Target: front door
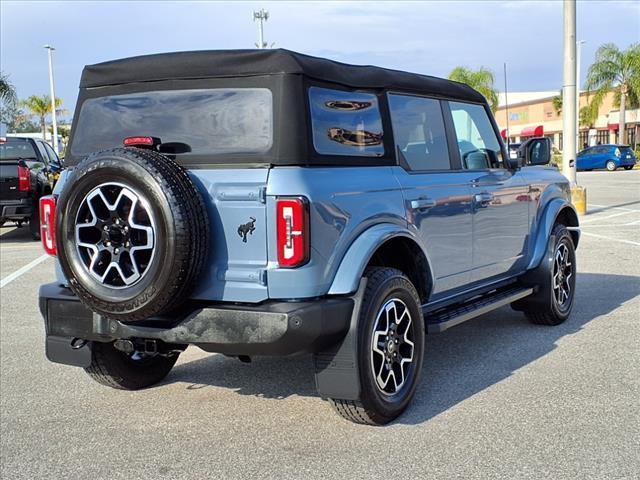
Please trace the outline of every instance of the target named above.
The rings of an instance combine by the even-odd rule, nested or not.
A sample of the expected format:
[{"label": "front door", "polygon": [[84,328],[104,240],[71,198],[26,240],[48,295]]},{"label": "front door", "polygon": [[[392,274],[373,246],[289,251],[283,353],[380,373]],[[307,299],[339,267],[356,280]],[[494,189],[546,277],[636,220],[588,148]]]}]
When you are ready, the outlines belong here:
[{"label": "front door", "polygon": [[472,282],[483,282],[493,278],[507,275],[523,268],[529,230],[529,187],[522,178],[521,170],[507,169],[503,157],[503,151],[488,113],[483,105],[457,102],[449,102],[463,171],[472,191],[473,205],[473,272],[471,276]]},{"label": "front door", "polygon": [[449,154],[450,148],[445,131],[441,100],[401,94],[389,94],[388,98],[397,153],[401,167],[395,167],[396,176],[403,190],[408,224],[413,229],[427,251],[434,281],[431,300],[441,297],[446,292],[469,284],[472,265],[472,214],[471,187],[460,171],[453,170]]}]

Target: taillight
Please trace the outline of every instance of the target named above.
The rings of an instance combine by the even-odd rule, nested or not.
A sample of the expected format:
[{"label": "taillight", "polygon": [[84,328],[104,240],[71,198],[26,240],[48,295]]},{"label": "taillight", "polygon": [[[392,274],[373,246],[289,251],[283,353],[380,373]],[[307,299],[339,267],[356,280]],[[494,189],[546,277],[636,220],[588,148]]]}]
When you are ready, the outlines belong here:
[{"label": "taillight", "polygon": [[22,192],[26,192],[30,191],[31,187],[30,173],[29,168],[19,165],[18,168],[18,189]]},{"label": "taillight", "polygon": [[278,261],[280,267],[290,268],[299,266],[307,262],[309,258],[309,234],[308,205],[306,199],[302,197],[292,197],[290,198],[278,198],[276,203],[277,221],[277,239]]},{"label": "taillight", "polygon": [[55,228],[56,197],[52,195],[48,195],[40,198],[39,208],[41,237],[43,247],[46,253],[53,256],[57,255]]}]

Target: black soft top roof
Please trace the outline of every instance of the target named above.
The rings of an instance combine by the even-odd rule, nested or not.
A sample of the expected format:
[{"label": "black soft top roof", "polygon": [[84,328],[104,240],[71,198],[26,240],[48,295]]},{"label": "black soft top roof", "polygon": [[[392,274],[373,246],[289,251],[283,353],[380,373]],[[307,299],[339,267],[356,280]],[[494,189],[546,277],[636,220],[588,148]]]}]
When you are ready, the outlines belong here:
[{"label": "black soft top roof", "polygon": [[302,75],[316,80],[339,84],[355,88],[391,89],[437,95],[476,102],[486,102],[482,95],[467,85],[435,77],[372,66],[357,66],[302,54],[284,49],[266,49],[262,50],[219,50],[167,53],[134,57],[85,66],[79,87],[86,88],[140,82],[180,79],[196,79],[253,76],[276,74],[289,74]]}]

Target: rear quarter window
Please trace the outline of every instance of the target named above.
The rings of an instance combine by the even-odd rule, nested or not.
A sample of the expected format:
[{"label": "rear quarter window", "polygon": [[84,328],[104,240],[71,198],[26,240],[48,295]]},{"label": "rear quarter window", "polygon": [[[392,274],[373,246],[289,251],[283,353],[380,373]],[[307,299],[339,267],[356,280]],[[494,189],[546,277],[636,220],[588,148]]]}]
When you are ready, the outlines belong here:
[{"label": "rear quarter window", "polygon": [[376,95],[363,92],[352,92],[316,87],[309,87],[309,95],[311,119],[313,135],[313,144],[317,153],[324,155],[382,157],[384,153],[382,120]]}]

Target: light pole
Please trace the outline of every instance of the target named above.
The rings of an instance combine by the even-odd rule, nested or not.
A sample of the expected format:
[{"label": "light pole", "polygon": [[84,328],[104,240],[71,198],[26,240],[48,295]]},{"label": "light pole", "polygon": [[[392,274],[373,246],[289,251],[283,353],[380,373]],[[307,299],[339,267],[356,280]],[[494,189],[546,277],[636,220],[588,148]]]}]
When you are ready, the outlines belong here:
[{"label": "light pole", "polygon": [[562,161],[563,167],[562,172],[569,180],[571,191],[571,200],[578,214],[586,215],[586,189],[578,185],[576,181],[576,161],[577,156],[576,143],[577,138],[576,85],[576,0],[564,0],[564,48],[563,89],[563,144]]},{"label": "light pole", "polygon": [[267,48],[267,44],[264,40],[264,36],[263,23],[267,21],[269,17],[269,12],[262,9],[259,11],[253,11],[253,17],[254,21],[258,20],[259,38],[259,43],[256,45],[258,49],[262,49]]},{"label": "light pole", "polygon": [[581,150],[580,140],[580,125],[579,121],[580,103],[580,88],[581,84],[580,79],[580,73],[581,53],[582,45],[587,42],[583,40],[576,42],[576,143],[577,152]]},{"label": "light pole", "polygon": [[[56,113],[56,105],[55,96],[54,81],[53,70],[52,57],[52,53],[55,48],[50,45],[45,45],[44,48],[48,50],[49,79],[50,87],[51,104],[52,112],[53,141],[53,146],[57,155],[59,153],[58,146],[57,124]],[[46,140],[46,138],[42,140]]]}]

